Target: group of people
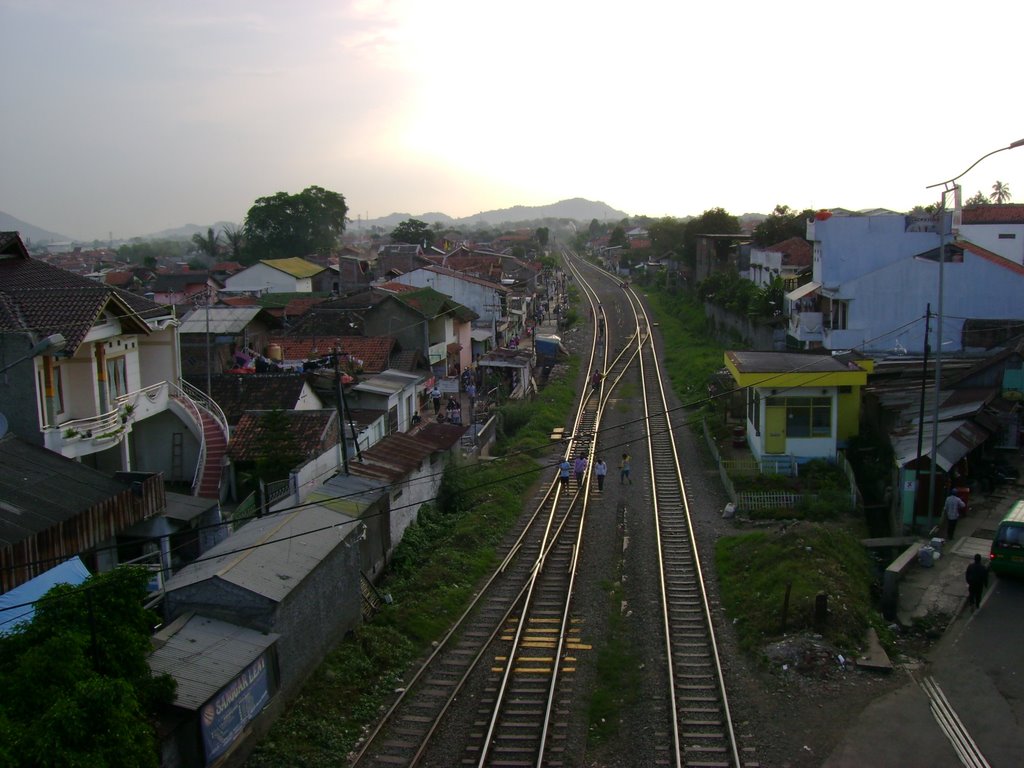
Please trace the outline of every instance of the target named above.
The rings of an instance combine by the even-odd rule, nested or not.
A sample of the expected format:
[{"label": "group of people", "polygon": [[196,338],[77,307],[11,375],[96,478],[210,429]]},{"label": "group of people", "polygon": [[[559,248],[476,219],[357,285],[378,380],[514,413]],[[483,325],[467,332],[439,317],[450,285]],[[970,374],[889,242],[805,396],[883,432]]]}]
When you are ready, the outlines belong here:
[{"label": "group of people", "polygon": [[[570,479],[574,477],[577,490],[581,488],[588,464],[586,452],[581,452],[572,463],[567,457],[562,459],[559,465],[559,480],[563,490],[568,487]],[[628,452],[623,454],[619,465],[620,475],[620,484],[632,484],[631,475],[631,458]],[[608,473],[607,463],[601,458],[597,458],[594,467],[594,472],[597,482],[597,491],[603,491],[605,479]]]},{"label": "group of people", "polygon": [[[973,560],[968,566],[965,573],[965,580],[968,586],[968,604],[975,610],[980,608],[981,598],[988,581],[988,566],[983,562],[980,554],[975,554]],[[944,502],[943,511],[947,526],[947,540],[953,541],[958,521],[967,512],[967,504],[953,488]]]}]

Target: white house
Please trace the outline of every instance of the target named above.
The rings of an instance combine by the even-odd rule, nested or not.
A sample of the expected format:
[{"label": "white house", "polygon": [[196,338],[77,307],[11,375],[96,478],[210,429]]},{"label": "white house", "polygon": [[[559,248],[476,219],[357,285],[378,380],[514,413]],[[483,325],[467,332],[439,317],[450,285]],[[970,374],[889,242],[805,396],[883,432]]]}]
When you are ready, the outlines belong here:
[{"label": "white house", "polygon": [[225,292],[261,295],[267,293],[309,293],[313,291],[313,279],[327,269],[301,258],[288,258],[263,260],[225,279]]}]

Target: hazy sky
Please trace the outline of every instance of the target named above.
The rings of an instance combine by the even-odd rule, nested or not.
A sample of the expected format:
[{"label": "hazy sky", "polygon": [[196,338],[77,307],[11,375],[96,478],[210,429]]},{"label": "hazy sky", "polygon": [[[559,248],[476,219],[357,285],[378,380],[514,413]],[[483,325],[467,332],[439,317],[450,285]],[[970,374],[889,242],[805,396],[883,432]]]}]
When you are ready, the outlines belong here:
[{"label": "hazy sky", "polygon": [[[0,210],[41,227],[79,238],[128,237],[183,225],[242,220],[255,198],[317,184],[345,195],[351,218],[438,211],[457,217],[514,205],[544,205],[573,196],[598,200],[631,214],[686,216],[720,205],[735,214],[789,206],[905,209],[939,199],[927,186],[958,174],[983,154],[1024,137],[1024,106],[1016,83],[1024,4],[1009,0],[816,2],[604,0],[204,0],[0,0],[0,25],[5,31],[0,83],[6,111],[0,130]],[[962,180],[966,197],[1003,180],[1024,201],[1024,147],[989,158]]]}]

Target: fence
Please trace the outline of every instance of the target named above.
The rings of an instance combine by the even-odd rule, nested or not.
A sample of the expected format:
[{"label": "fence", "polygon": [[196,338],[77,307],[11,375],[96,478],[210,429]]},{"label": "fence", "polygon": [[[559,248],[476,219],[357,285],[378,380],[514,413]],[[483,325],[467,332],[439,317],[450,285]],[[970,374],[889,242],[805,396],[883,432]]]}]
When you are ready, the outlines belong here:
[{"label": "fence", "polygon": [[[762,457],[760,463],[753,458],[723,460],[713,437],[708,427],[706,419],[702,419],[702,427],[705,440],[716,464],[726,493],[737,511],[759,511],[775,509],[795,509],[806,501],[813,502],[819,498],[818,494],[800,493],[777,490],[753,491],[736,491],[732,477],[750,478],[764,474],[785,474],[795,477],[799,475],[798,464],[793,456],[773,457]],[[861,500],[853,471],[842,452],[836,452],[835,464],[845,475],[849,484],[850,508],[856,508]]]}]

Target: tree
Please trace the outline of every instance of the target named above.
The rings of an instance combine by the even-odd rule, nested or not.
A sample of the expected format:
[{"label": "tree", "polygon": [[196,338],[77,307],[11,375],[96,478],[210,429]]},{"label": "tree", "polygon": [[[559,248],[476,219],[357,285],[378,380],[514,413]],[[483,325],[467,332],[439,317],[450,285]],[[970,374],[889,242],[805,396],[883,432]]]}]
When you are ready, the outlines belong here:
[{"label": "tree", "polygon": [[686,221],[673,217],[663,217],[650,223],[647,228],[651,243],[652,250],[656,259],[661,260],[671,253],[675,253],[678,257],[683,253],[685,241]]},{"label": "tree", "polygon": [[435,233],[426,222],[411,218],[398,224],[390,234],[391,242],[427,246],[433,245]]},{"label": "tree", "polygon": [[700,216],[690,220],[686,223],[683,255],[684,262],[692,269],[696,264],[696,246],[697,236],[701,234],[738,234],[740,230],[739,219],[720,207],[705,210]]},{"label": "tree", "polygon": [[291,421],[283,410],[277,409],[264,413],[259,420],[259,429],[255,441],[259,457],[256,461],[255,475],[266,483],[288,478],[290,471],[302,462],[302,453],[292,429]]},{"label": "tree", "polygon": [[622,226],[616,226],[612,231],[609,237],[609,247],[620,247],[624,249],[629,249],[629,242],[624,229]]},{"label": "tree", "polygon": [[786,205],[780,204],[753,230],[753,243],[760,247],[767,247],[784,241],[793,237],[806,237],[806,221],[814,216],[814,211],[806,209],[798,213]]},{"label": "tree", "polygon": [[979,190],[976,194],[967,200],[966,199],[965,205],[970,206],[986,205],[990,203],[989,197]]},{"label": "tree", "polygon": [[242,254],[244,243],[244,230],[240,227],[228,225],[223,227],[223,233],[230,249],[232,258],[237,262],[242,258]]},{"label": "tree", "polygon": [[311,185],[296,195],[280,192],[272,196],[259,198],[248,211],[243,228],[246,245],[244,253],[249,262],[270,258],[281,258],[330,253],[338,244],[345,227],[348,208],[342,194]]},{"label": "tree", "polygon": [[1007,202],[1012,198],[1008,184],[1002,182],[997,180],[993,185],[992,199],[997,204],[1003,204]]},{"label": "tree", "polygon": [[192,242],[200,253],[204,254],[214,261],[217,257],[219,252],[219,236],[211,226],[207,231],[205,238],[201,233],[195,233],[192,237]]},{"label": "tree", "polygon": [[539,246],[542,249],[546,247],[549,241],[549,227],[541,227],[536,230],[535,236]]},{"label": "tree", "polygon": [[19,767],[37,766],[116,765],[157,766],[159,753],[153,717],[157,709],[173,701],[174,681],[169,676],[154,676],[147,663],[151,629],[159,620],[154,613],[143,607],[149,573],[141,568],[121,567],[112,572],[91,577],[80,586],[57,585],[37,603],[33,621],[0,638],[0,764]]}]

